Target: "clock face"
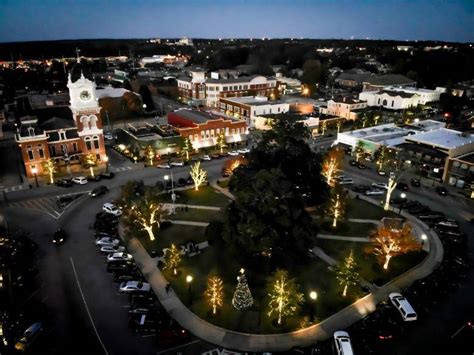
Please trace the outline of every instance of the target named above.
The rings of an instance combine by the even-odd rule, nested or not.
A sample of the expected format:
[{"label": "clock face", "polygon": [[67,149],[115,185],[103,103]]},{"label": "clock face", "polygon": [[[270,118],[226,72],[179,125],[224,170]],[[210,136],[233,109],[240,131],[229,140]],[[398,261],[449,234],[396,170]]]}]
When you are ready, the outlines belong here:
[{"label": "clock face", "polygon": [[80,93],[80,99],[84,101],[86,101],[90,99],[91,97],[90,93],[88,92],[90,91],[84,90]]}]

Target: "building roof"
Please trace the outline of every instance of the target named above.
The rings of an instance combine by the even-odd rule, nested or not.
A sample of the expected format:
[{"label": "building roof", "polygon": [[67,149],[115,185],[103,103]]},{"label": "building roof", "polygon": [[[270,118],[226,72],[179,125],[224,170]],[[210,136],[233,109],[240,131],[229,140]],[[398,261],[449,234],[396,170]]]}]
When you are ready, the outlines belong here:
[{"label": "building roof", "polygon": [[408,141],[430,145],[446,149],[452,149],[463,146],[467,144],[474,144],[474,136],[468,133],[463,135],[462,132],[444,128],[440,128],[440,129],[419,133],[406,138],[407,142]]},{"label": "building roof", "polygon": [[221,119],[235,121],[240,121],[233,117],[225,115],[221,113],[213,111],[212,112],[193,110],[185,109],[181,109],[176,111],[172,112],[174,114],[190,121],[196,124],[203,124],[209,121],[214,120],[219,120]]},{"label": "building roof", "polygon": [[404,76],[399,74],[386,74],[382,75],[374,75],[367,77],[367,78],[364,82],[372,85],[381,86],[397,85],[408,84],[413,84],[417,83],[415,81]]},{"label": "building roof", "polygon": [[129,90],[122,88],[116,88],[109,86],[105,87],[96,87],[96,92],[98,99],[107,97],[116,98],[122,97],[125,93],[130,92]]},{"label": "building roof", "polygon": [[414,93],[410,93],[402,91],[388,90],[380,90],[382,91],[378,92],[379,95],[386,94],[390,96],[391,97],[396,97],[398,96],[402,98],[413,98],[411,97],[418,95]]},{"label": "building roof", "polygon": [[249,96],[243,96],[241,97],[235,97],[221,98],[221,100],[225,100],[231,102],[248,105],[251,106],[274,105],[281,104],[287,104],[285,101],[281,100],[277,100],[271,101],[265,98],[265,99],[257,97]]},{"label": "building roof", "polygon": [[55,130],[71,128],[75,128],[76,127],[74,121],[62,118],[57,117],[53,117],[46,121],[41,124],[41,128],[46,131],[51,131]]},{"label": "building roof", "polygon": [[354,81],[360,84],[367,81],[370,77],[374,76],[374,74],[372,73],[352,73],[342,72],[336,79],[336,81],[344,81],[342,80],[349,81]]},{"label": "building roof", "polygon": [[[218,79],[211,79],[213,78],[206,79],[206,84],[226,84],[241,83],[245,83],[249,82],[257,77],[259,77],[263,75],[253,75],[251,76],[245,76],[236,78]],[[267,80],[277,80],[273,77],[266,77],[264,76]]]}]

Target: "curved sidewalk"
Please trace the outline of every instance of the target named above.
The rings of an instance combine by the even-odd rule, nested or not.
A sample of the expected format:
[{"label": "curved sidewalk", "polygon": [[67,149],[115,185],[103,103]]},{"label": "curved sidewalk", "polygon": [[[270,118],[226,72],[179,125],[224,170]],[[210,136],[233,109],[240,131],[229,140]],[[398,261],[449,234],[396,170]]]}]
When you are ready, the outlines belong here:
[{"label": "curved sidewalk", "polygon": [[[302,347],[311,346],[314,342],[327,339],[337,330],[345,329],[375,310],[378,303],[387,299],[389,293],[398,291],[409,286],[416,280],[428,276],[439,265],[443,257],[443,247],[437,235],[428,229],[426,225],[409,215],[405,214],[406,218],[427,234],[430,246],[428,256],[419,264],[393,280],[352,304],[317,324],[304,329],[288,333],[276,334],[249,334],[228,330],[214,325],[198,317],[185,306],[173,291],[166,293],[165,287],[168,282],[156,265],[154,259],[150,257],[140,242],[134,238],[124,238],[129,252],[133,257],[161,303],[170,315],[184,328],[188,330],[197,337],[213,344],[229,349],[252,352],[286,351],[296,346]],[[123,238],[126,234],[121,224],[119,233]],[[370,199],[364,199],[370,202],[375,203]]]}]

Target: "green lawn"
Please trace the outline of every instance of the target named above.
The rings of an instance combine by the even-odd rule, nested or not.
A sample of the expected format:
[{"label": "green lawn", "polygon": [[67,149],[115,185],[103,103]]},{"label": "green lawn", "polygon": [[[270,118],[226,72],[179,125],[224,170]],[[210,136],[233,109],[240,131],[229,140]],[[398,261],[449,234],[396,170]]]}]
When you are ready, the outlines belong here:
[{"label": "green lawn", "polygon": [[325,234],[330,234],[343,236],[356,237],[368,237],[371,233],[377,226],[371,223],[357,223],[345,221],[339,222],[336,228],[332,228],[332,222],[328,221],[320,224],[320,233]]},{"label": "green lawn", "polygon": [[399,215],[390,211],[384,211],[382,207],[379,207],[373,204],[363,200],[353,198],[355,199],[350,199],[346,212],[346,218],[352,218],[371,219],[380,220],[384,217],[399,217]]},{"label": "green lawn", "polygon": [[176,213],[168,216],[167,218],[171,220],[197,221],[198,222],[209,222],[213,220],[222,220],[224,216],[224,207],[220,211],[192,208],[188,208],[188,211],[184,211],[178,207],[175,211]]},{"label": "green lawn", "polygon": [[[176,203],[187,204],[200,205],[220,207],[224,207],[228,205],[230,201],[228,197],[224,195],[210,186],[201,186],[197,192],[192,188],[180,191],[176,191],[177,198]],[[167,202],[171,202],[171,195],[167,194],[163,199]]]},{"label": "green lawn", "polygon": [[319,239],[317,243],[329,256],[339,261],[343,261],[349,254],[352,249],[355,260],[359,266],[359,270],[361,277],[372,283],[381,286],[396,277],[418,264],[426,257],[426,252],[422,251],[416,251],[393,257],[389,265],[389,270],[383,270],[378,259],[372,254],[364,252],[369,244],[358,242],[350,242],[335,240]]}]

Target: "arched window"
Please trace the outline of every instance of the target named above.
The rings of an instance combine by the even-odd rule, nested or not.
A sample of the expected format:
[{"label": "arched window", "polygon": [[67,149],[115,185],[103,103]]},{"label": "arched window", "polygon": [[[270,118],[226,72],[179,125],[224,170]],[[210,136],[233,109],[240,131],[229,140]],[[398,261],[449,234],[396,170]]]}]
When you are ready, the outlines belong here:
[{"label": "arched window", "polygon": [[382,103],[383,106],[387,106],[387,101],[385,98]]},{"label": "arched window", "polygon": [[87,116],[82,116],[80,119],[81,122],[83,126],[83,130],[89,130],[90,128],[90,118]]},{"label": "arched window", "polygon": [[88,136],[84,138],[85,146],[86,146],[86,150],[91,150],[92,148],[92,142],[91,142],[92,140],[90,136]]},{"label": "arched window", "polygon": [[99,136],[93,136],[93,143],[94,149],[99,149],[100,145],[99,140]]},{"label": "arched window", "polygon": [[89,116],[90,125],[91,129],[93,129],[97,128],[97,123],[98,119],[97,116],[93,115]]}]

